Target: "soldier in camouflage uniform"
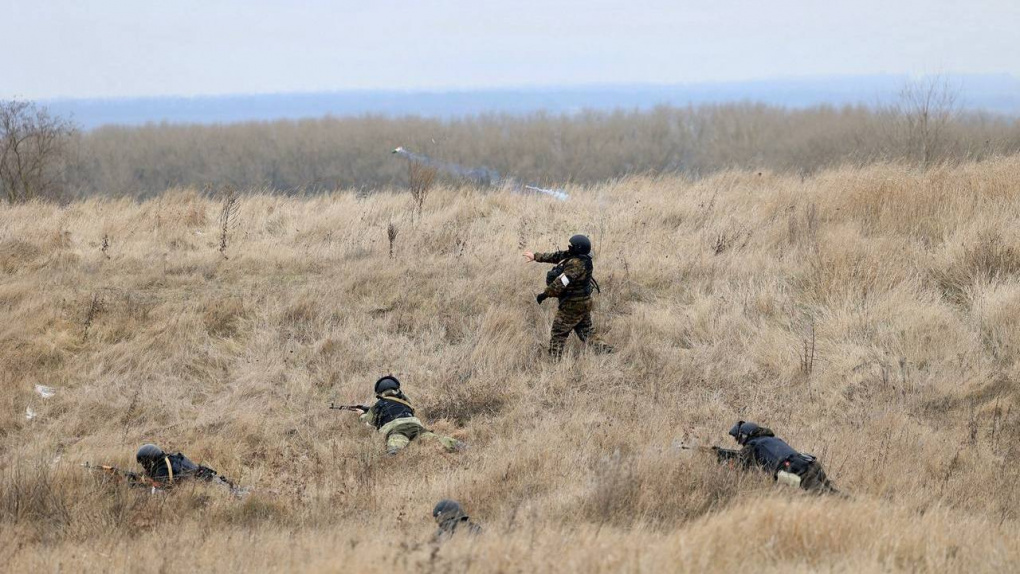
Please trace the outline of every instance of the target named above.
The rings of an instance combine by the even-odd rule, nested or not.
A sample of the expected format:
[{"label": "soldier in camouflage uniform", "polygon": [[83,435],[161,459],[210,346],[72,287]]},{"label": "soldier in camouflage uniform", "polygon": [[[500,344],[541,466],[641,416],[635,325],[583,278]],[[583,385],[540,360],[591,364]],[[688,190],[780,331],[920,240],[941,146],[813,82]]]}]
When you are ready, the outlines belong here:
[{"label": "soldier in camouflage uniform", "polygon": [[559,299],[559,307],[552,326],[549,353],[555,358],[561,357],[566,340],[572,331],[576,333],[579,339],[600,352],[610,352],[613,348],[595,340],[591,314],[593,289],[597,290],[598,286],[593,277],[593,266],[590,241],[585,235],[576,235],[570,238],[568,250],[545,253],[524,252],[524,257],[529,261],[557,264],[548,273],[546,279],[547,287],[544,292],[536,296],[536,300],[540,305],[546,299],[551,297]]},{"label": "soldier in camouflage uniform", "polygon": [[450,538],[459,530],[475,535],[481,533],[481,527],[477,524],[472,522],[459,503],[453,500],[443,499],[433,508],[433,517],[439,528],[432,539],[436,542],[440,542]]},{"label": "soldier in camouflage uniform", "polygon": [[374,428],[385,437],[388,454],[395,455],[413,440],[419,439],[438,440],[447,451],[453,452],[461,449],[465,445],[454,438],[440,435],[426,429],[420,420],[415,416],[415,412],[408,399],[400,390],[400,383],[394,376],[388,375],[375,382],[376,403],[370,407],[358,407],[363,413],[359,418],[367,425]]}]

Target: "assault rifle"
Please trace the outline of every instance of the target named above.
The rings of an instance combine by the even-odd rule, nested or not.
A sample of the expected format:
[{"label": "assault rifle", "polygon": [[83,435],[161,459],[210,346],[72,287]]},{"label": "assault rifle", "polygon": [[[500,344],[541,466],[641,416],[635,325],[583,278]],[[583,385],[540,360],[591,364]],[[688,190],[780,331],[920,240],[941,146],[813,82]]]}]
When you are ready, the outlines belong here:
[{"label": "assault rifle", "polygon": [[204,466],[200,466],[193,476],[198,479],[203,480],[209,483],[219,485],[227,488],[231,494],[239,498],[243,497],[250,492],[250,487],[241,487],[229,479],[217,473],[213,470]]},{"label": "assault rifle", "polygon": [[369,411],[370,407],[363,405],[336,405],[331,401],[328,408],[332,410],[337,410],[364,413]]},{"label": "assault rifle", "polygon": [[159,488],[163,486],[141,473],[125,470],[109,465],[95,465],[85,461],[81,466],[87,469],[102,473],[112,477],[119,482],[124,482],[132,486]]},{"label": "assault rifle", "polygon": [[694,446],[681,444],[680,447],[683,450],[688,450],[709,451],[714,452],[719,463],[730,462],[740,462],[741,452],[740,450],[725,449],[717,446]]}]

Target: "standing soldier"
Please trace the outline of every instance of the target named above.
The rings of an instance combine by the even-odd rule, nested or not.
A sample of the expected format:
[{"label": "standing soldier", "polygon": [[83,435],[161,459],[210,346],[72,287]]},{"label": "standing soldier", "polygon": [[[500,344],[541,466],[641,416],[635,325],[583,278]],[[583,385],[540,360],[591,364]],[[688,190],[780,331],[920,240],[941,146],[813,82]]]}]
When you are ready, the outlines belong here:
[{"label": "standing soldier", "polygon": [[594,331],[591,316],[593,290],[598,290],[598,285],[593,276],[593,265],[590,239],[583,235],[575,235],[570,238],[568,250],[545,253],[535,253],[528,251],[523,254],[527,261],[557,264],[547,273],[546,280],[547,287],[544,292],[536,296],[537,303],[542,304],[545,299],[552,297],[559,299],[559,307],[552,326],[549,352],[552,357],[561,358],[566,340],[571,332],[575,332],[582,342],[589,343],[598,352],[612,352],[612,347],[594,340]]},{"label": "standing soldier", "polygon": [[388,455],[395,455],[413,440],[420,439],[434,439],[439,441],[447,451],[453,452],[459,450],[464,446],[462,442],[451,437],[443,436],[426,429],[422,423],[415,415],[415,411],[406,395],[402,393],[398,379],[390,374],[376,381],[374,388],[377,401],[373,406],[355,406],[351,408],[363,413],[359,418],[369,426],[374,428],[385,437]]}]

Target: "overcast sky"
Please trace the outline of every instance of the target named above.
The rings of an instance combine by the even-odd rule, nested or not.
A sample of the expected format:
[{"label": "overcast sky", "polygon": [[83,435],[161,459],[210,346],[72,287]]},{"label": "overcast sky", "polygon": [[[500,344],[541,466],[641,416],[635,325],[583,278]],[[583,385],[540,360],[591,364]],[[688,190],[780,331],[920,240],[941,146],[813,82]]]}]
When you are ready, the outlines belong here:
[{"label": "overcast sky", "polygon": [[0,77],[0,96],[33,98],[297,92],[359,88],[422,89],[575,85],[597,83],[686,83],[804,76],[891,73],[1020,73],[1020,0],[696,0],[565,1],[561,0],[373,0],[349,1],[303,0],[281,1],[259,0],[0,0],[0,52],[5,56]]}]

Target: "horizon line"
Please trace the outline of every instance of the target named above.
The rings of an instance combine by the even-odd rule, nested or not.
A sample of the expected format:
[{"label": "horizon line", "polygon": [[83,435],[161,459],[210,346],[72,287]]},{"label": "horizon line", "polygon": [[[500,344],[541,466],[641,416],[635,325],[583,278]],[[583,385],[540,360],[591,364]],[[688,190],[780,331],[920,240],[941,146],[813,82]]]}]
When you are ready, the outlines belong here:
[{"label": "horizon line", "polygon": [[786,75],[732,80],[685,82],[597,82],[550,84],[516,84],[481,86],[365,87],[272,91],[202,93],[188,94],[176,93],[132,95],[54,96],[31,98],[14,95],[2,99],[33,101],[43,104],[73,102],[109,102],[170,99],[179,100],[189,100],[284,96],[291,97],[329,95],[362,95],[381,94],[404,95],[459,95],[516,92],[528,92],[535,93],[578,90],[655,89],[674,89],[733,86],[778,83],[846,81],[865,79],[903,81],[943,76],[950,79],[965,80],[969,78],[998,79],[1020,81],[1020,76],[1008,72],[986,73],[928,73],[922,74],[881,72],[870,74],[854,74]]}]

